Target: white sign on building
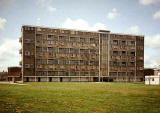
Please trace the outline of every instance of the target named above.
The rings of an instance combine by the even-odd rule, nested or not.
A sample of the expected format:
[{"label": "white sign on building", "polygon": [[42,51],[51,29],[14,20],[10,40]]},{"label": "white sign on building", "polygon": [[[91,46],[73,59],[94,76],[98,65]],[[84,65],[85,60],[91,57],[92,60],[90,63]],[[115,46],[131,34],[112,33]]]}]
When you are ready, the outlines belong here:
[{"label": "white sign on building", "polygon": [[[160,75],[156,76],[145,76],[145,84],[152,85],[160,85]],[[158,74],[160,74],[159,72]]]}]

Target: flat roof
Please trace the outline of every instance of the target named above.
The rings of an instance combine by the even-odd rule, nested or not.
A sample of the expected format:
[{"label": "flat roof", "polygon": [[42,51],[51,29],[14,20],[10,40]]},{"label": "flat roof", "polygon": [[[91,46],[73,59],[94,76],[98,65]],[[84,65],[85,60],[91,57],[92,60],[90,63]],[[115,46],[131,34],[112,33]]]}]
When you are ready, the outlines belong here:
[{"label": "flat roof", "polygon": [[[84,30],[74,29],[63,28],[51,27],[42,26],[30,25],[22,25],[22,27],[26,27],[24,26],[29,27],[35,27],[39,28],[37,27],[42,28],[55,29],[65,30],[78,31],[87,32],[100,33],[111,34],[120,35],[124,35],[137,36],[144,37],[144,35],[138,35],[132,34],[118,33],[113,33],[108,30],[103,30],[101,29],[97,31]],[[108,32],[105,32],[106,31]]]}]

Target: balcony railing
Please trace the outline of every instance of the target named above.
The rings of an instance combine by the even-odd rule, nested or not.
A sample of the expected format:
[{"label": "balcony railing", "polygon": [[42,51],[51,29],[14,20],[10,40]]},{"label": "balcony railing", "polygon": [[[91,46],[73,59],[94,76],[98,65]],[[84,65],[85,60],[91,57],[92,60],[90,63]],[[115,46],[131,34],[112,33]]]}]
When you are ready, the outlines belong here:
[{"label": "balcony railing", "polygon": [[20,43],[22,43],[22,37],[20,37],[19,40]]},{"label": "balcony railing", "polygon": [[20,65],[22,66],[22,61],[20,61],[19,64]]},{"label": "balcony railing", "polygon": [[19,52],[19,54],[22,54],[22,49],[20,49]]}]

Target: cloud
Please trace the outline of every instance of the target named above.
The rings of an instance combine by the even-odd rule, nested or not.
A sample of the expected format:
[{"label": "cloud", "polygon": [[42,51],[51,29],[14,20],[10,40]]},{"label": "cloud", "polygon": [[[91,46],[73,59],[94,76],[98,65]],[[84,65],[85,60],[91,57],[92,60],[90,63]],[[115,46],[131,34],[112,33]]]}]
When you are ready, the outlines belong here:
[{"label": "cloud", "polygon": [[56,10],[56,8],[52,6],[48,6],[48,11],[51,12],[55,12]]},{"label": "cloud", "polygon": [[8,39],[2,39],[1,41],[2,43],[0,45],[0,51],[1,49],[0,56],[0,62],[1,66],[0,67],[0,71],[5,70],[7,70],[7,67],[10,66],[18,66],[19,64],[20,58],[21,58],[19,54],[19,50],[21,47],[20,43],[19,43],[18,39],[12,39],[6,38]]},{"label": "cloud", "polygon": [[37,18],[36,21],[36,25],[40,25],[40,18]]},{"label": "cloud", "polygon": [[132,26],[127,29],[127,33],[134,34],[139,34],[140,29],[139,28],[136,24],[135,26]]},{"label": "cloud", "polygon": [[37,1],[37,5],[38,3],[41,7],[46,8],[47,11],[51,12],[55,12],[57,9],[54,7],[50,5],[52,4],[53,0],[35,0]]},{"label": "cloud", "polygon": [[15,0],[0,0],[0,7],[2,11],[2,9],[7,10],[13,8],[13,5],[15,5],[14,2],[15,4]]},{"label": "cloud", "polygon": [[[160,66],[160,61],[158,57],[147,54],[145,54],[144,57],[144,67],[147,68],[154,68],[158,66],[159,64]],[[160,55],[160,54],[159,53],[159,55]],[[154,58],[153,59],[153,57],[154,57]]]},{"label": "cloud", "polygon": [[145,45],[146,47],[155,48],[160,48],[160,34],[155,34],[157,35],[149,36],[145,37]]},{"label": "cloud", "polygon": [[4,30],[4,27],[7,21],[5,18],[1,18],[0,16],[0,29],[3,30]]},{"label": "cloud", "polygon": [[106,29],[106,25],[101,23],[97,23],[92,26],[89,26],[88,22],[82,19],[72,20],[69,18],[67,18],[65,22],[61,25],[63,28],[76,29],[85,30],[89,30],[96,31],[102,29]]},{"label": "cloud", "polygon": [[153,16],[154,19],[160,19],[160,10],[156,12],[155,13]]},{"label": "cloud", "polygon": [[160,57],[160,51],[159,53],[160,49],[160,42],[159,44],[160,40],[160,34],[155,34],[157,35],[147,36],[145,38],[145,44],[144,42],[145,46],[145,56],[144,54],[145,60],[145,67],[153,67],[151,68],[156,67],[160,65],[159,55]]},{"label": "cloud", "polygon": [[45,6],[50,4],[53,0],[36,0],[37,4],[42,5],[40,6]]},{"label": "cloud", "polygon": [[160,0],[139,0],[139,3],[143,5],[146,5],[155,4],[159,2],[160,2]]},{"label": "cloud", "polygon": [[107,18],[112,20],[116,18],[119,14],[120,13],[118,13],[116,8],[113,8],[112,11],[107,14]]}]

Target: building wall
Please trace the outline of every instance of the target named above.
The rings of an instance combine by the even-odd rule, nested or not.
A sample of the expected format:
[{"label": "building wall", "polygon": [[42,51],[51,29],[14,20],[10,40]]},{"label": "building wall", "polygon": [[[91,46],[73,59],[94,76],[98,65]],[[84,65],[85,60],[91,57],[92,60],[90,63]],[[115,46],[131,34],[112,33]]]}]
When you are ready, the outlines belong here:
[{"label": "building wall", "polygon": [[150,75],[154,75],[154,69],[144,69],[144,76]]},{"label": "building wall", "polygon": [[145,76],[145,84],[150,85],[150,84],[153,85],[160,85],[160,76]]},{"label": "building wall", "polygon": [[[97,32],[83,31],[71,30],[65,29],[47,28],[32,26],[22,26],[22,36],[20,40],[22,43],[22,51],[19,53],[22,53],[22,62],[19,64],[22,64],[22,73],[25,82],[27,77],[31,77],[30,81],[39,81],[36,78],[40,77],[40,81],[85,81],[102,81],[136,81],[140,80],[143,73],[143,64],[144,40],[144,36],[138,36],[117,34],[111,33],[108,31],[101,31]],[[59,78],[57,80],[52,78]],[[136,51],[140,51],[139,53]]]},{"label": "building wall", "polygon": [[[140,37],[131,35],[127,35],[111,34],[110,37],[109,53],[110,53],[109,57],[110,61],[109,59],[110,64],[109,69],[110,73],[109,74],[111,78],[112,76],[115,80],[116,81],[139,81],[143,79],[144,58],[144,44],[143,46],[144,41],[144,37]],[[141,41],[137,40],[139,39],[143,40]]]},{"label": "building wall", "polygon": [[160,69],[155,69],[154,71],[154,75],[158,75],[160,73]]},{"label": "building wall", "polygon": [[20,76],[21,74],[21,67],[8,67],[8,75],[11,76]]},{"label": "building wall", "polygon": [[6,81],[8,77],[8,73],[6,72],[0,72],[0,81]]}]

